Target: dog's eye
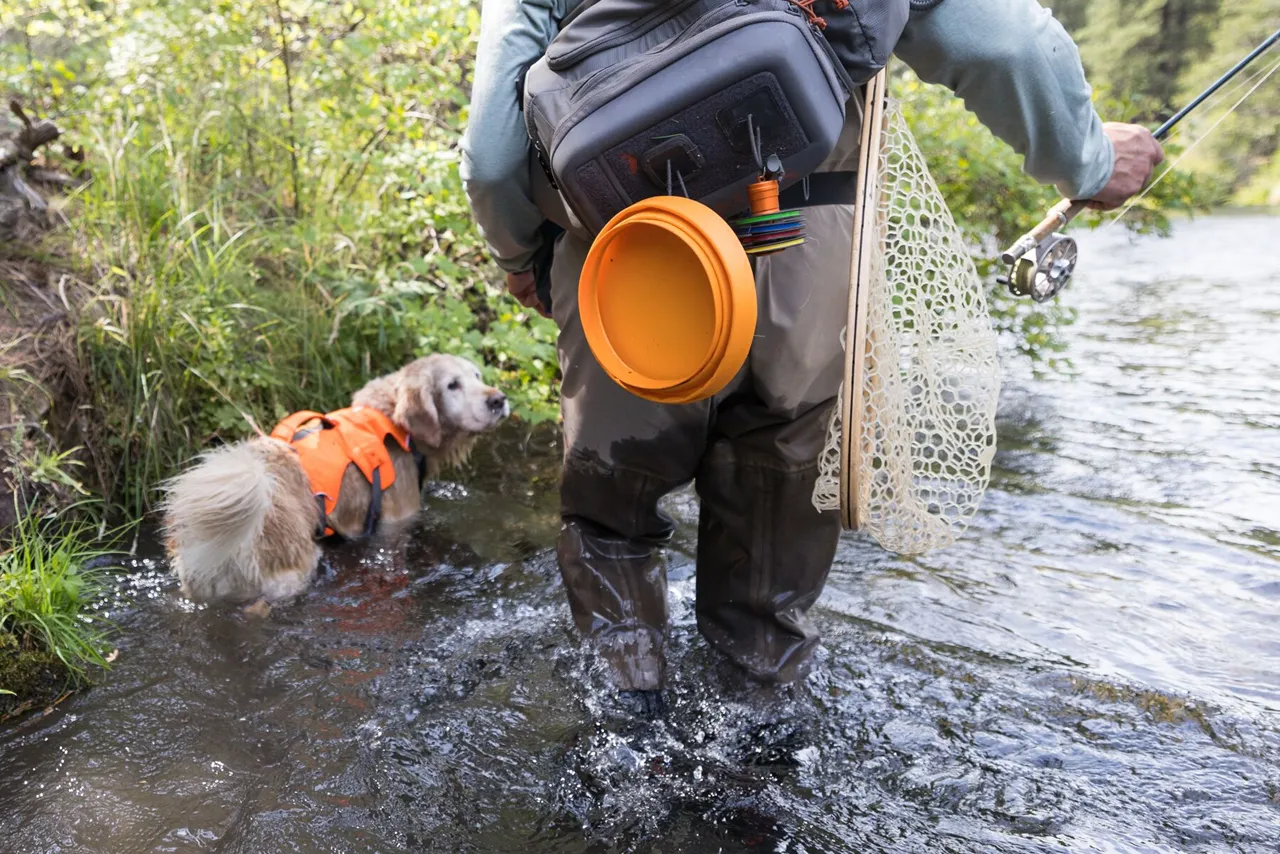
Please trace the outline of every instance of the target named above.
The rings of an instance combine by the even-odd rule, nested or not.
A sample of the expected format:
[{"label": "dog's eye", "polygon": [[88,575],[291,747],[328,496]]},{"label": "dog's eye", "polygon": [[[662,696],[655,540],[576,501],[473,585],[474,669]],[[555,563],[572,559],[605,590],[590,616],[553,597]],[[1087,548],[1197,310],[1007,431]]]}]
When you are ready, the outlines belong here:
[{"label": "dog's eye", "polygon": [[461,386],[460,380],[454,379],[447,386],[448,390],[455,391],[459,390]]}]

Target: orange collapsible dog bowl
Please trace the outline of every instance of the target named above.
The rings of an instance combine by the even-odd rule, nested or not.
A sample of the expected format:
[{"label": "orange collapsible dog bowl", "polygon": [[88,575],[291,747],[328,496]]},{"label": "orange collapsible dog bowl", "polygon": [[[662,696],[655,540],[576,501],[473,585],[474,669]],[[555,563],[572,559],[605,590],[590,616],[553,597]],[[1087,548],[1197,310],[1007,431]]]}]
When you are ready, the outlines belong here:
[{"label": "orange collapsible dog bowl", "polygon": [[707,206],[683,197],[661,196],[640,201],[616,215],[599,234],[589,251],[579,283],[579,310],[588,344],[609,377],[636,395],[666,404],[703,400],[724,388],[743,366],[753,341],[757,318],[755,280],[748,257],[731,226]]}]

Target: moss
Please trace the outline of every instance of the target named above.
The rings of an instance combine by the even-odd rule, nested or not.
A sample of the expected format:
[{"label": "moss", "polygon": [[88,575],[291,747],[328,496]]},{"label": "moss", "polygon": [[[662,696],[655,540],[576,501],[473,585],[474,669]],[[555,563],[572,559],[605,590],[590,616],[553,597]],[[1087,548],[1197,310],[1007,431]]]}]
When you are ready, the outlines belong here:
[{"label": "moss", "polygon": [[75,680],[56,656],[46,651],[24,647],[15,635],[0,631],[0,689],[13,694],[0,694],[0,723],[28,710],[53,701],[75,684]]},{"label": "moss", "polygon": [[1187,724],[1197,727],[1214,742],[1230,750],[1237,750],[1238,746],[1222,736],[1215,729],[1204,709],[1193,701],[1152,689],[1133,687],[1109,683],[1098,680],[1072,676],[1069,681],[1077,695],[1087,695],[1107,704],[1119,704],[1135,707],[1145,713],[1152,722],[1177,726]]}]

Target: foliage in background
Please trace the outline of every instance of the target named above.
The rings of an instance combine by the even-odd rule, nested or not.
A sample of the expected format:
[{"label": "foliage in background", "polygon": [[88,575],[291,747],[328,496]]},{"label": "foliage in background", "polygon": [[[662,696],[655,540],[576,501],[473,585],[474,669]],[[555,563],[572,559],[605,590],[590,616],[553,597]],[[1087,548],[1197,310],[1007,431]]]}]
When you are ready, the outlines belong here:
[{"label": "foliage in background", "polygon": [[[479,7],[471,0],[208,0],[0,0],[0,88],[19,97],[31,113],[55,118],[85,155],[83,173],[92,179],[71,201],[68,226],[44,249],[90,297],[81,306],[79,349],[90,398],[81,409],[98,489],[135,514],[150,506],[155,485],[203,445],[236,439],[296,408],[338,407],[365,380],[428,350],[447,349],[482,361],[528,421],[555,418],[555,329],[508,299],[470,218],[458,175],[458,141],[466,116]],[[960,223],[984,252],[1038,218],[1054,197],[1021,174],[1019,159],[942,90],[920,85],[905,74],[897,81],[909,120]],[[1026,352],[1051,363],[1060,309],[1017,305],[997,295],[997,315]],[[1156,197],[1166,201],[1191,194],[1189,185],[1170,181]],[[1087,20],[1089,0],[1070,0]]]},{"label": "foliage in background", "polygon": [[[1276,71],[1280,56],[1274,49],[1246,73],[1251,82],[1270,70],[1275,72],[1268,82],[1256,89],[1187,162],[1198,171],[1210,175],[1220,184],[1232,189],[1231,201],[1238,204],[1280,206],[1280,71]],[[1242,0],[1224,4],[1203,60],[1186,72],[1180,80],[1182,100],[1192,97],[1280,26],[1280,0]],[[1189,121],[1186,139],[1194,139],[1206,131],[1216,115],[1212,113]],[[1224,94],[1219,112],[1245,94],[1244,87],[1234,83]]]},{"label": "foliage in background", "polygon": [[[1085,66],[1095,85],[1126,101],[1130,108],[1118,118],[1153,123],[1169,116],[1280,27],[1280,0],[1039,0],[1063,20],[1078,41]],[[1253,93],[1182,165],[1202,176],[1212,202],[1280,206],[1280,76],[1279,72]],[[1260,59],[1175,130],[1173,140],[1185,147],[1203,135],[1233,103],[1280,61],[1274,50]]]},{"label": "foliage in background", "polygon": [[1192,65],[1204,59],[1222,0],[1091,0],[1084,4],[1082,24],[1077,34],[1083,59],[1090,73],[1099,83],[1118,93],[1149,99],[1152,108],[1129,118],[1151,121],[1162,112],[1174,109],[1179,93],[1179,79]]}]

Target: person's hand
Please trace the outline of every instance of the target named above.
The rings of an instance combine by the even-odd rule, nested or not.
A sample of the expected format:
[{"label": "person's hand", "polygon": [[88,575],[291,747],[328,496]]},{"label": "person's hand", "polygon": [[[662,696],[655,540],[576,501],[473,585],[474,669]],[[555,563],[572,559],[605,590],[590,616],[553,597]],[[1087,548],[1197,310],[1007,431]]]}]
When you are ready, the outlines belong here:
[{"label": "person's hand", "polygon": [[544,317],[550,317],[541,304],[536,292],[536,280],[533,271],[506,274],[506,285],[508,290],[522,306],[536,310]]},{"label": "person's hand", "polygon": [[1155,166],[1164,160],[1164,153],[1160,144],[1147,129],[1139,125],[1114,122],[1104,123],[1104,131],[1113,144],[1115,162],[1111,178],[1101,191],[1087,202],[1089,207],[1096,210],[1111,210],[1119,207],[1143,188],[1149,179]]}]

